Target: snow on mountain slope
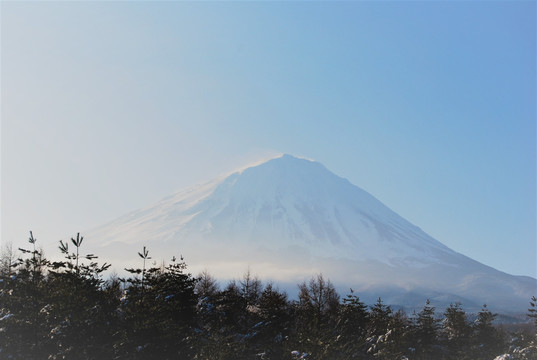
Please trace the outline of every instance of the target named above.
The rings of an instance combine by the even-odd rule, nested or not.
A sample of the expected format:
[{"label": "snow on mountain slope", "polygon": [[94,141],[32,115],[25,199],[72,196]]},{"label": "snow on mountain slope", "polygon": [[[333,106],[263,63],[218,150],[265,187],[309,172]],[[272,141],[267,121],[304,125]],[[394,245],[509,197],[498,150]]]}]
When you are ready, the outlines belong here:
[{"label": "snow on mountain slope", "polygon": [[156,259],[166,259],[173,255],[184,254],[192,270],[207,269],[220,278],[238,277],[249,268],[264,278],[295,283],[323,271],[334,283],[366,293],[392,295],[396,301],[413,302],[415,297],[424,296],[449,302],[460,300],[477,307],[484,303],[503,310],[519,311],[525,308],[531,296],[537,292],[536,279],[507,275],[481,264],[451,250],[398,215],[365,191],[332,173],[317,162],[285,155],[175,194],[146,209],[135,211],[85,234],[97,252],[115,264],[130,264],[137,260],[134,255],[145,244]]}]

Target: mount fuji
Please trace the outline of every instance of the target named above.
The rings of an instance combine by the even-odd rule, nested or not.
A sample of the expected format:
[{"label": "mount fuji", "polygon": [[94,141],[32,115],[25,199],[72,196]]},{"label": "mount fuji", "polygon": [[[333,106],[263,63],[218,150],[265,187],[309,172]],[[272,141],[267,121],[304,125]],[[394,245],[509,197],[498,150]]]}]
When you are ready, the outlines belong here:
[{"label": "mount fuji", "polygon": [[428,299],[440,306],[460,301],[466,309],[477,310],[485,303],[494,311],[509,313],[525,313],[531,296],[537,294],[537,280],[530,277],[509,275],[482,264],[448,248],[391,210],[370,194],[331,172],[318,162],[284,155],[169,196],[147,208],[130,213],[84,234],[96,255],[116,265],[132,266],[138,261],[136,252],[146,245],[153,259],[167,260],[173,255],[184,255],[191,271],[207,270],[219,279],[231,279],[249,270],[261,278],[275,281],[279,284],[295,284],[321,272],[333,282],[343,295],[351,288],[367,301],[373,301],[380,296],[387,303],[408,307],[420,306]]}]

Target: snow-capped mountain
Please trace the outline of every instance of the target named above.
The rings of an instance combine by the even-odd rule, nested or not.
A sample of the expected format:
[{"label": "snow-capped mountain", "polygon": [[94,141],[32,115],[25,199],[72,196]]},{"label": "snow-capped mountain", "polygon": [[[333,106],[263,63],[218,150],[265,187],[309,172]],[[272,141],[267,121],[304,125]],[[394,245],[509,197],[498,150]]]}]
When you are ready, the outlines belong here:
[{"label": "snow-capped mountain", "polygon": [[247,269],[263,278],[294,285],[321,271],[345,292],[351,287],[368,301],[380,296],[388,303],[403,305],[422,305],[427,298],[439,304],[461,301],[466,309],[477,309],[485,302],[493,310],[507,312],[524,312],[531,296],[537,294],[537,279],[508,275],[477,262],[448,248],[391,210],[368,193],[333,173],[317,162],[284,155],[265,162],[172,195],[147,208],[130,213],[84,235],[97,254],[114,264],[133,266],[138,260],[135,253],[146,245],[155,261],[167,260],[173,255],[184,254],[191,272],[206,269],[220,279],[239,278]]}]

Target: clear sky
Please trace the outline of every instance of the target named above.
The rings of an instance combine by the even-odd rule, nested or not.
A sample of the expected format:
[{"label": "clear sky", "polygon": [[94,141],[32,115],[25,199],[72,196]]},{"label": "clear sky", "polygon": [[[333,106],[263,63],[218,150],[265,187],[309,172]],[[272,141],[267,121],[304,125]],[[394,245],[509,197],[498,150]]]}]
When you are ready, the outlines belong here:
[{"label": "clear sky", "polygon": [[46,250],[67,237],[99,225],[135,209],[152,204],[167,195],[265,157],[283,152],[315,159],[340,176],[365,189],[395,211],[449,247],[486,264],[509,273],[536,277],[536,5],[534,1],[366,2],[1,2],[1,242],[11,241],[16,247],[24,245],[31,229]]}]

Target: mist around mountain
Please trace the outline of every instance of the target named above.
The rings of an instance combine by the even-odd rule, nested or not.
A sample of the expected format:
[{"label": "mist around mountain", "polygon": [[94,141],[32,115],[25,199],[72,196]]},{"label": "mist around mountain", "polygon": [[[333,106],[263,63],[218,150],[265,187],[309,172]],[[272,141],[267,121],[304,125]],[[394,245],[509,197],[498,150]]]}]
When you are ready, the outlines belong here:
[{"label": "mist around mountain", "polygon": [[450,249],[391,210],[370,194],[331,172],[318,162],[284,155],[166,197],[152,206],[132,212],[85,234],[92,251],[122,269],[144,245],[152,251],[154,261],[164,261],[172,254],[184,254],[193,272],[207,270],[221,280],[235,279],[248,270],[263,279],[277,282],[292,294],[297,292],[296,284],[320,272],[332,281],[342,294],[351,288],[370,304],[380,296],[389,304],[414,309],[428,298],[436,305],[446,307],[451,303],[460,302],[468,309],[477,312],[485,303],[494,311],[510,314],[525,313],[530,297],[537,293],[537,280],[529,277],[509,275],[482,264]]}]

